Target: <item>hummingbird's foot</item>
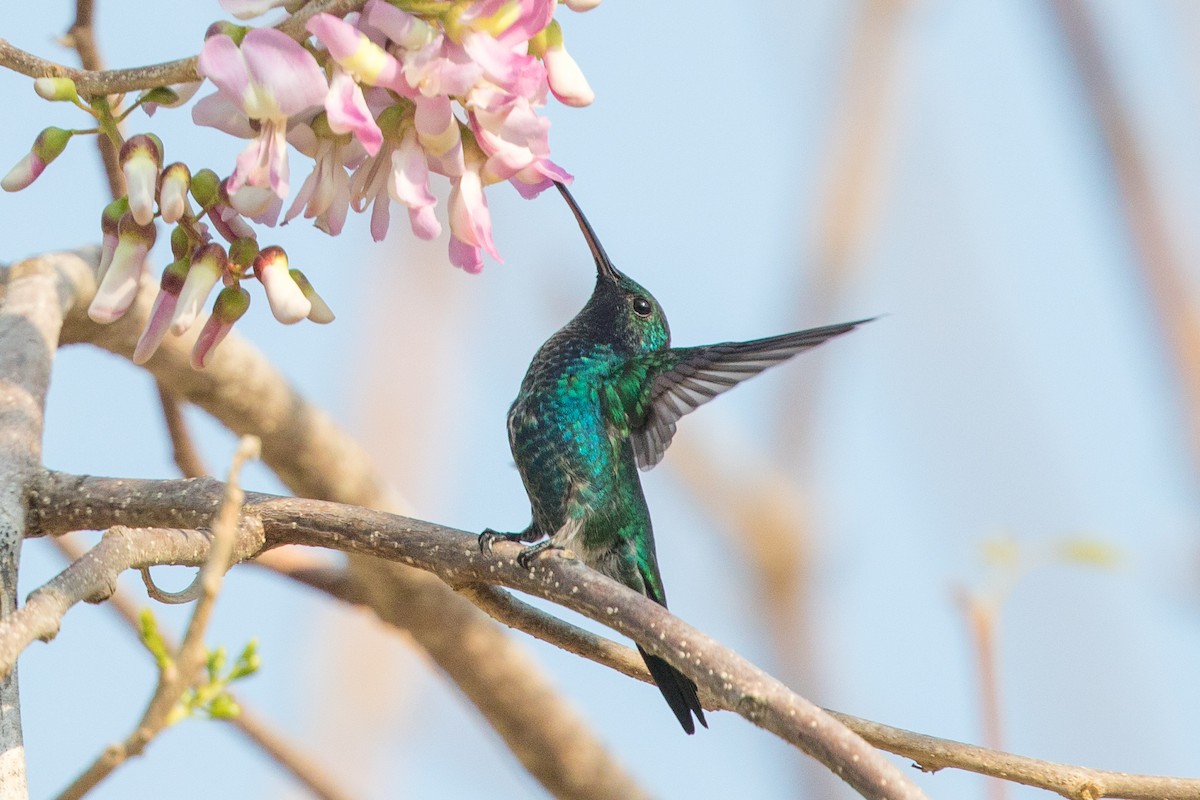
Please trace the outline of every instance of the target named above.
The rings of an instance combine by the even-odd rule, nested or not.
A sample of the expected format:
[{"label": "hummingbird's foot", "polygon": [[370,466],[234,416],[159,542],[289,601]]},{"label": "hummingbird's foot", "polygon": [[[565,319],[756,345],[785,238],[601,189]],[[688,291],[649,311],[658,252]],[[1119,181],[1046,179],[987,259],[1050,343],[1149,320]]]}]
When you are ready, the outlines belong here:
[{"label": "hummingbird's foot", "polygon": [[491,553],[493,545],[496,541],[518,542],[528,541],[528,531],[512,533],[502,533],[489,528],[483,531],[478,538],[480,552],[485,553]]},{"label": "hummingbird's foot", "polygon": [[524,569],[528,570],[532,568],[531,564],[532,560],[545,551],[552,549],[558,549],[552,543],[549,538],[543,541],[528,547],[518,554],[517,559],[518,565]]}]

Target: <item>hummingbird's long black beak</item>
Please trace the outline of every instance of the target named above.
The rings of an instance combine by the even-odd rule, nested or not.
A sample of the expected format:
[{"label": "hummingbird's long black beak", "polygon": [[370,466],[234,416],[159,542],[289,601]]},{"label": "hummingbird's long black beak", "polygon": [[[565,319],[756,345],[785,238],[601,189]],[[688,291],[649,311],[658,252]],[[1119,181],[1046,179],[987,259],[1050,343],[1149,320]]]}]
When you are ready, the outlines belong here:
[{"label": "hummingbird's long black beak", "polygon": [[596,264],[598,276],[615,281],[619,280],[620,274],[611,262],[588,220],[567,188],[563,183],[555,181],[556,186],[566,201],[576,219],[592,253]]}]

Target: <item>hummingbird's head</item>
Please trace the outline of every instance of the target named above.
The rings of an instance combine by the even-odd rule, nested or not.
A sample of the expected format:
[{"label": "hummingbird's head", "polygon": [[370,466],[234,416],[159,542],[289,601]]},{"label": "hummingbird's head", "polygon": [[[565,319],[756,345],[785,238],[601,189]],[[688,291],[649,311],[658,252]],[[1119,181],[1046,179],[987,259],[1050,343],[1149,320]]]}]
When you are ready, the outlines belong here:
[{"label": "hummingbird's head", "polygon": [[561,182],[555,183],[571,209],[593,254],[597,269],[597,281],[592,297],[576,317],[575,322],[586,327],[596,340],[608,343],[627,353],[649,352],[669,346],[670,332],[664,311],[652,294],[631,278],[617,270],[605,252],[589,222],[568,190]]}]

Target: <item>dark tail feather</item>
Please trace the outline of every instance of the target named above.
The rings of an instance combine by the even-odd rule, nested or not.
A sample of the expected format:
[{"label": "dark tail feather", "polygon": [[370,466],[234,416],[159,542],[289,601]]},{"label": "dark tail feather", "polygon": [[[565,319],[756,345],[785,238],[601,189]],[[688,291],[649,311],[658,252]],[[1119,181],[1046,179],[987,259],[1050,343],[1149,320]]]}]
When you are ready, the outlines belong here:
[{"label": "dark tail feather", "polygon": [[694,735],[695,729],[693,715],[704,727],[708,727],[698,698],[696,685],[691,679],[684,675],[666,661],[650,654],[639,645],[638,649],[655,682],[686,733]]}]

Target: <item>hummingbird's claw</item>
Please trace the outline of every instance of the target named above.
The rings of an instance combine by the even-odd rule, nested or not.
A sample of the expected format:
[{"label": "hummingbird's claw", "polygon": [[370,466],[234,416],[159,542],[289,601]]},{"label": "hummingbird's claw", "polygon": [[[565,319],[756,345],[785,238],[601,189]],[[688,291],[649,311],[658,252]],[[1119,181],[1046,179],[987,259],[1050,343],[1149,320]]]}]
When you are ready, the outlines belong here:
[{"label": "hummingbird's claw", "polygon": [[488,528],[481,533],[478,538],[479,549],[481,553],[491,553],[494,542],[502,539],[507,540],[507,535]]},{"label": "hummingbird's claw", "polygon": [[[491,553],[494,543],[498,541],[504,541],[517,543],[529,541],[531,537],[530,531],[528,529],[524,531],[512,533],[504,533],[488,528],[479,535],[478,540],[480,552],[485,553]],[[535,533],[532,538],[537,538]]]},{"label": "hummingbird's claw", "polygon": [[524,569],[528,570],[532,569],[531,563],[534,558],[547,550],[554,548],[554,544],[548,539],[528,547],[518,554],[517,559],[518,565]]}]

